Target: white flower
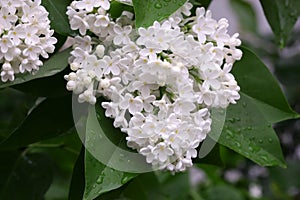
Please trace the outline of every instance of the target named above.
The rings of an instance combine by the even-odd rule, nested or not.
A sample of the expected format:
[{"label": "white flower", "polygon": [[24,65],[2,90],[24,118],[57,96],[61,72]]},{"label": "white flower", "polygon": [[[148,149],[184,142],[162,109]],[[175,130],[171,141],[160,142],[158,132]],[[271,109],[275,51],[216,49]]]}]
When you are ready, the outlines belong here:
[{"label": "white flower", "polygon": [[[50,21],[48,18],[48,13],[45,8],[41,5],[41,1],[25,0],[4,0],[0,2],[0,56],[1,60],[0,63],[8,63],[3,65],[1,71],[1,81],[14,81],[14,74],[29,72],[33,72],[39,69],[39,67],[43,65],[42,61],[40,60],[40,56],[47,58],[49,53],[53,53],[54,49],[54,45],[57,41],[57,39],[53,37],[54,31],[50,29]],[[4,68],[10,63],[11,69],[8,70]]]},{"label": "white flower", "polygon": [[143,107],[143,103],[141,99],[137,97],[133,97],[133,95],[129,93],[126,93],[123,100],[120,103],[120,108],[123,109],[128,109],[128,111],[132,114],[134,114],[141,111]]},{"label": "white flower", "polygon": [[154,147],[152,151],[155,156],[157,156],[159,161],[161,162],[165,162],[171,154],[172,156],[174,152],[174,151],[163,142],[158,143],[155,147]]},{"label": "white flower", "polygon": [[115,25],[113,30],[116,34],[116,35],[113,40],[114,44],[116,45],[125,44],[125,45],[129,43],[130,41],[129,34],[131,33],[132,29],[132,27],[131,26],[127,26],[123,27],[123,28],[118,25]]}]

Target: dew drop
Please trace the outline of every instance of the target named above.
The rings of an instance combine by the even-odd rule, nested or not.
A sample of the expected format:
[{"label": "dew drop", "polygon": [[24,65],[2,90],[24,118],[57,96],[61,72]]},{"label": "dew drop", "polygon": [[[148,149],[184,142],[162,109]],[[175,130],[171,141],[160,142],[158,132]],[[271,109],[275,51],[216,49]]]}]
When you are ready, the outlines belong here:
[{"label": "dew drop", "polygon": [[262,160],[267,161],[268,161],[268,158],[264,155],[262,155],[261,158]]},{"label": "dew drop", "polygon": [[255,153],[259,151],[260,149],[260,147],[256,145],[255,145],[252,143],[250,143],[248,148],[251,153]]},{"label": "dew drop", "polygon": [[99,184],[103,183],[104,178],[105,174],[102,172],[99,176],[97,180],[96,181],[97,184]]},{"label": "dew drop", "polygon": [[252,130],[253,128],[249,126],[248,128],[247,126],[247,130]]},{"label": "dew drop", "polygon": [[238,133],[241,133],[242,130],[239,128],[237,130]]},{"label": "dew drop", "polygon": [[235,144],[238,148],[239,147],[242,145],[240,143],[236,141]]},{"label": "dew drop", "polygon": [[242,105],[244,108],[248,105],[247,104],[246,102],[243,102]]},{"label": "dew drop", "polygon": [[229,122],[234,123],[235,122],[235,118],[232,118],[228,119]]},{"label": "dew drop", "polygon": [[157,9],[158,9],[162,8],[162,4],[161,3],[157,3],[153,6]]},{"label": "dew drop", "polygon": [[128,181],[130,178],[126,176],[125,176],[121,179],[121,183],[124,184],[127,182],[128,182]]},{"label": "dew drop", "polygon": [[261,145],[263,142],[263,140],[261,139],[258,141]]},{"label": "dew drop", "polygon": [[272,137],[271,139],[270,137],[268,140],[269,143],[272,143],[273,141]]},{"label": "dew drop", "polygon": [[229,130],[226,130],[226,132],[229,137],[233,137],[233,132]]}]

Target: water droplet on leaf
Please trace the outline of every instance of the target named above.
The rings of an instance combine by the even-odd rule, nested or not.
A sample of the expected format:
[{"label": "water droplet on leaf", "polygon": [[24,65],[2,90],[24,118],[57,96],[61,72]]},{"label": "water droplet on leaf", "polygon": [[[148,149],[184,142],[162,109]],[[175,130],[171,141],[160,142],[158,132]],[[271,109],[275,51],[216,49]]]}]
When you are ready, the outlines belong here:
[{"label": "water droplet on leaf", "polygon": [[158,9],[162,8],[162,4],[161,3],[157,3],[153,6]]},{"label": "water droplet on leaf", "polygon": [[229,122],[234,123],[235,122],[235,118],[232,118],[228,119]]},{"label": "water droplet on leaf", "polygon": [[242,145],[240,143],[236,141],[235,144],[238,148],[239,147]]},{"label": "water droplet on leaf", "polygon": [[269,143],[272,143],[273,141],[272,137],[271,139],[270,137],[268,140]]},{"label": "water droplet on leaf", "polygon": [[97,180],[96,181],[97,184],[99,184],[103,183],[104,178],[105,174],[102,172],[99,176]]},{"label": "water droplet on leaf", "polygon": [[226,130],[226,132],[229,137],[233,137],[233,132],[229,130]]},{"label": "water droplet on leaf", "polygon": [[121,181],[122,184],[124,184],[129,181],[130,178],[128,176],[124,176]]}]

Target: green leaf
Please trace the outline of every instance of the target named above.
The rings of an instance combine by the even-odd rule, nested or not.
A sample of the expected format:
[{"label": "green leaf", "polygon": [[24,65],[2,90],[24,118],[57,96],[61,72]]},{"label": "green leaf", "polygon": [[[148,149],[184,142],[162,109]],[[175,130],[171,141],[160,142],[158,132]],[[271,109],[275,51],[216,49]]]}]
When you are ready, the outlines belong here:
[{"label": "green leaf", "polygon": [[161,21],[166,18],[168,17],[182,6],[186,1],[187,0],[163,0],[165,1],[157,0],[143,0],[145,1],[137,0],[133,0],[133,4],[135,13],[136,21],[136,27],[147,27],[153,24],[154,21]]},{"label": "green leaf", "polygon": [[54,173],[53,181],[50,187],[44,196],[45,200],[64,200],[68,199],[68,193],[72,176],[73,168],[79,153],[82,144],[78,137],[77,133],[71,133],[41,142],[35,143],[31,145],[26,150],[31,153],[40,153],[47,154],[54,163],[53,169]]},{"label": "green leaf", "polygon": [[100,162],[91,155],[86,149],[85,154],[85,181],[84,200],[92,200],[104,193],[115,189],[120,187],[136,176],[136,174],[128,173],[114,170],[114,169],[108,167]]},{"label": "green leaf", "polygon": [[226,109],[223,109],[220,108],[216,109],[211,109],[211,119],[212,117],[211,131],[206,139],[204,140],[199,148],[198,158],[194,161],[201,163],[204,163],[218,165],[223,165],[220,155],[219,146],[215,146],[222,132],[225,123],[226,115]]},{"label": "green leaf", "polygon": [[66,14],[67,9],[67,5],[68,7],[72,1],[73,0],[42,0],[42,4],[46,9],[49,13],[49,18],[51,22],[51,29],[52,27],[55,31],[56,32],[62,35],[68,36],[73,34],[75,32],[70,29],[69,21],[68,18]]},{"label": "green leaf", "polygon": [[254,34],[257,34],[257,27],[258,27],[256,18],[256,14],[251,4],[250,3],[243,0],[230,0],[230,4],[232,7],[234,11],[234,12],[237,16],[239,21],[240,31],[242,31],[244,35],[245,34],[250,34],[247,32],[250,32]]},{"label": "green leaf", "polygon": [[99,196],[96,200],[126,199],[135,200],[147,199],[149,200],[153,199],[158,200],[175,200],[188,199],[188,195],[190,187],[189,178],[189,173],[185,172],[174,175],[168,172],[161,172],[152,172],[141,174],[130,182],[118,189],[109,192]]},{"label": "green leaf", "polygon": [[49,187],[52,181],[52,163],[45,155],[39,154],[20,154],[16,152],[2,152],[0,155],[1,160],[5,161],[5,164],[0,164],[0,189],[0,199],[10,199],[14,200],[21,199],[43,199],[45,193]]},{"label": "green leaf", "polygon": [[[190,185],[189,176],[188,172],[183,172],[175,175],[173,175],[169,173],[165,179],[161,182],[161,188],[167,199],[172,200],[178,200],[187,199],[189,190],[191,186]],[[158,174],[157,174],[158,178],[162,175]],[[166,173],[168,172],[164,172],[162,173]]]},{"label": "green leaf", "polygon": [[285,163],[280,146],[278,138],[276,134],[272,128],[270,121],[267,120],[256,104],[254,99],[246,95],[241,94],[241,98],[237,104],[228,107],[227,112],[227,120],[220,138],[219,138],[218,142],[223,145],[233,150],[259,164],[263,166],[278,166],[285,167]]},{"label": "green leaf", "polygon": [[267,120],[273,123],[288,119],[294,118],[298,118],[299,114],[295,113],[291,108],[288,103],[277,81],[273,76],[268,69],[260,59],[250,50],[242,46],[243,55],[242,59],[235,64],[232,72],[241,88],[241,93],[253,98],[258,107],[265,116]]},{"label": "green leaf", "polygon": [[83,146],[82,149],[79,155],[74,167],[73,172],[70,188],[69,193],[69,200],[82,200],[84,192],[85,185],[84,168],[84,158],[85,150]]},{"label": "green leaf", "polygon": [[[124,150],[120,151],[119,147],[112,143],[109,139],[105,137],[105,132],[107,135],[109,134],[113,137],[119,138],[118,134],[122,135],[125,133],[121,133],[119,129],[114,128],[111,119],[106,118],[104,114],[104,110],[99,106],[97,110],[97,116],[94,107],[90,107],[86,125],[85,145],[86,149],[85,154],[85,181],[84,200],[91,200],[106,192],[113,190],[120,187],[136,176],[137,174],[130,173],[116,170],[110,167],[105,165],[106,164],[113,164],[117,167],[123,166],[123,169],[127,169],[125,165],[130,165],[130,157],[128,161],[125,155],[119,152],[127,152]],[[121,159],[125,157],[126,161]]]},{"label": "green leaf", "polygon": [[117,1],[112,1],[111,3],[109,12],[112,18],[116,18],[120,17],[123,11],[128,11],[132,13],[134,13],[134,10],[132,6],[122,3],[121,3]]},{"label": "green leaf", "polygon": [[[209,137],[208,137],[204,140],[209,142],[204,143],[210,145],[214,148],[210,149],[212,147],[209,147],[210,151],[209,150],[208,154],[201,158],[197,157],[198,158],[193,159],[193,163],[204,164],[206,164],[218,166],[224,166],[220,153],[220,144],[214,144],[216,143],[215,140],[214,140]],[[202,145],[201,148],[203,148]],[[200,156],[200,151],[199,154]]]},{"label": "green leaf", "polygon": [[70,73],[70,69],[67,68],[62,71],[52,76],[39,78],[25,82],[24,83],[11,86],[13,88],[28,94],[40,97],[59,97],[69,95],[72,93],[66,89],[66,81],[63,76]]},{"label": "green leaf", "polygon": [[113,126],[113,122],[114,120],[105,116],[105,111],[100,105],[101,99],[99,99],[99,103],[94,106],[96,107],[90,106],[86,128],[85,142],[86,142],[85,146],[90,153],[103,163],[108,164],[108,166],[117,170],[135,173],[139,173],[148,172],[153,170],[151,165],[147,164],[145,157],[129,148],[126,141],[126,134],[119,129]]},{"label": "green leaf", "polygon": [[30,96],[18,91],[11,88],[6,88],[0,91],[0,124],[1,122],[0,129],[0,142],[4,139],[18,126],[19,126],[27,115],[27,114],[30,109],[34,105],[37,98],[35,97]]},{"label": "green leaf", "polygon": [[220,138],[218,142],[227,147],[263,166],[272,166],[277,165],[285,168],[285,163],[277,136],[272,127],[272,123],[278,122],[283,120],[300,117],[300,116],[291,109],[275,79],[258,57],[249,50],[245,48],[242,48],[244,54],[242,60],[236,63],[232,72],[241,88],[241,98],[236,105],[230,105],[227,109],[226,123]]},{"label": "green leaf", "polygon": [[280,47],[284,47],[289,36],[300,14],[300,1],[298,0],[260,0],[260,2],[263,8],[266,17],[272,29],[272,30],[276,37],[277,42],[279,43]]},{"label": "green leaf", "polygon": [[49,139],[65,133],[73,127],[74,125],[72,113],[71,96],[65,96],[65,97],[54,99],[47,99],[40,103],[37,107],[33,109],[30,113],[25,119],[22,124],[11,133],[6,140],[3,141],[0,145],[0,150],[4,150],[17,148],[22,147],[43,140]]},{"label": "green leaf", "polygon": [[50,57],[38,71],[34,75],[29,73],[21,74],[17,75],[14,81],[10,82],[0,82],[0,89],[3,88],[23,83],[32,80],[45,77],[51,76],[60,72],[64,70],[68,65],[68,60],[71,50],[72,49],[67,49],[54,55]]},{"label": "green leaf", "polygon": [[124,196],[129,199],[132,200],[148,199],[167,200],[163,192],[163,190],[159,181],[157,177],[154,173],[146,173],[140,175],[136,178],[126,187],[121,196]]}]

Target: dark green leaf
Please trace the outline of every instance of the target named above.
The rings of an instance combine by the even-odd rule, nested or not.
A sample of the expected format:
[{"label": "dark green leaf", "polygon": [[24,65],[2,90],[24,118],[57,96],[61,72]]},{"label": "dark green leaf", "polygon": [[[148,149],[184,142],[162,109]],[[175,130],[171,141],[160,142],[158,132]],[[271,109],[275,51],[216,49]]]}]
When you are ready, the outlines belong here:
[{"label": "dark green leaf", "polygon": [[30,113],[19,127],[5,140],[0,144],[0,150],[8,149],[12,149],[25,146],[29,144],[43,140],[49,139],[65,133],[74,126],[72,113],[71,96],[66,96],[61,98],[55,99],[47,99],[42,102],[32,111]]},{"label": "dark green leaf", "polygon": [[115,189],[120,187],[136,176],[136,174],[129,173],[117,171],[113,169],[108,167],[100,162],[92,155],[86,150],[85,155],[85,182],[84,199],[87,200],[92,200],[104,193]]},{"label": "dark green leaf", "polygon": [[289,36],[300,14],[300,1],[298,0],[260,0],[260,2],[263,8],[266,17],[272,29],[272,30],[276,37],[277,42],[279,43],[280,47],[284,47]]},{"label": "dark green leaf", "polygon": [[27,114],[30,109],[34,104],[36,100],[36,98],[18,91],[11,88],[6,88],[0,91],[0,123],[1,121],[0,128],[0,138],[1,136],[0,142],[8,136],[24,119],[27,115]]},{"label": "dark green leaf", "polygon": [[187,0],[167,0],[163,1],[157,0],[143,0],[145,1],[137,0],[133,0],[133,4],[135,13],[136,21],[136,27],[147,27],[153,24],[154,21],[160,21],[168,17],[183,5],[186,1]]},{"label": "dark green leaf", "polygon": [[[68,194],[71,180],[72,176],[73,168],[77,158],[82,144],[78,137],[77,133],[72,133],[61,136],[48,140],[30,145],[26,151],[30,152],[47,154],[51,159],[54,163],[53,172],[54,170],[53,182],[48,190],[45,195],[45,200],[64,200],[68,199]],[[84,173],[77,175],[83,175]]]},{"label": "dark green leaf", "polygon": [[255,11],[250,3],[243,0],[230,0],[230,3],[234,11],[238,18],[240,27],[240,31],[242,31],[242,35],[245,34],[249,34],[250,31],[253,34],[257,34],[257,26],[258,28]]},{"label": "dark green leaf", "polygon": [[55,45],[55,49],[54,54],[61,50],[61,48],[65,43],[68,37],[69,36],[62,35],[56,32],[55,31],[53,36],[57,39],[57,43]]},{"label": "dark green leaf", "polygon": [[223,145],[233,150],[259,164],[263,166],[278,166],[285,167],[285,162],[282,153],[278,138],[276,134],[272,128],[271,124],[265,117],[256,104],[254,99],[246,95],[242,94],[238,104],[234,105],[228,107],[227,112],[227,120],[220,138],[219,138],[218,142]]},{"label": "dark green leaf", "polygon": [[49,18],[51,22],[51,28],[52,28],[58,33],[66,36],[71,35],[75,32],[71,30],[70,27],[67,15],[66,16],[67,6],[69,6],[72,1],[73,0],[42,0],[42,5],[45,6],[45,7],[49,13]]},{"label": "dark green leaf", "polygon": [[237,81],[241,88],[241,98],[236,105],[230,105],[227,110],[227,119],[221,136],[218,142],[223,145],[241,154],[259,164],[265,166],[271,166],[276,165],[284,167],[285,163],[277,136],[272,127],[272,123],[278,122],[283,120],[300,117],[299,115],[292,110],[286,100],[278,84],[272,75],[258,57],[246,48],[242,48],[244,54],[242,60],[236,63],[232,72],[235,76]]},{"label": "dark green leaf", "polygon": [[224,109],[218,108],[220,109],[212,109],[211,112],[212,123],[211,126],[211,131],[207,138],[204,140],[199,148],[199,151],[197,159],[195,159],[196,162],[201,163],[211,164],[221,166],[223,165],[221,158],[220,159],[219,145],[216,144],[216,142],[220,136],[224,127],[226,116],[226,110]]},{"label": "dark green leaf", "polygon": [[64,75],[68,74],[71,72],[70,71],[67,67],[66,69],[52,76],[40,78],[28,81],[21,84],[19,84],[11,86],[13,88],[23,92],[27,94],[29,94],[40,97],[58,97],[65,96],[72,93],[66,89],[66,85],[67,81],[64,79]]},{"label": "dark green leaf", "polygon": [[153,200],[151,199],[160,200],[176,200],[187,199],[190,187],[189,178],[189,174],[185,172],[174,175],[168,172],[153,172],[141,174],[130,182],[118,189],[109,192],[99,196],[96,200],[104,200],[119,199],[142,200],[140,199],[149,200]]},{"label": "dark green leaf", "polygon": [[12,200],[27,199],[42,199],[45,193],[49,187],[52,181],[52,164],[50,160],[44,155],[40,154],[19,154],[16,152],[2,152],[0,155],[0,159],[5,161],[5,165],[1,164],[0,169],[1,177],[0,185],[1,183],[0,199],[8,199]]},{"label": "dark green leaf", "polygon": [[85,146],[97,159],[103,163],[107,164],[111,167],[120,171],[125,171],[135,173],[140,173],[145,172],[152,171],[151,165],[147,164],[145,157],[138,153],[127,147],[126,138],[125,140],[126,134],[122,132],[119,128],[115,128],[113,125],[113,119],[107,118],[105,115],[105,110],[99,105],[102,104],[98,101],[99,103],[94,106],[96,107],[90,107],[88,116],[85,140],[86,144]]},{"label": "dark green leaf", "polygon": [[[193,160],[193,163],[206,164],[214,165],[218,166],[222,166],[224,165],[221,158],[220,153],[220,145],[218,144],[212,144],[213,148],[211,149],[209,153],[202,158],[197,158]],[[208,144],[214,143],[216,142],[209,137],[207,137],[205,141],[208,140],[209,142],[205,144]]]},{"label": "dark green leaf", "polygon": [[68,58],[70,54],[71,49],[67,49],[54,55],[48,60],[47,60],[41,68],[34,75],[29,73],[21,74],[17,75],[14,81],[10,82],[0,82],[0,89],[3,88],[10,86],[19,84],[35,79],[51,76],[60,72],[64,70],[68,65]]},{"label": "dark green leaf", "polygon": [[131,200],[138,200],[142,199],[149,200],[155,199],[156,200],[166,200],[168,199],[164,193],[163,189],[161,184],[154,173],[146,173],[140,175],[136,178],[129,184],[128,185],[123,192],[122,195],[123,196]]},{"label": "dark green leaf", "polygon": [[69,200],[82,200],[84,192],[85,184],[85,180],[84,173],[85,175],[84,168],[84,158],[85,150],[83,146],[82,149],[75,164],[73,171],[72,179],[70,188],[69,193]]},{"label": "dark green leaf", "polygon": [[[111,120],[105,117],[103,108],[102,110],[100,106],[97,110],[97,115],[94,107],[90,107],[86,125],[85,148],[86,146],[85,157],[85,186],[84,199],[88,200],[93,199],[97,197],[101,194],[115,189],[120,187],[137,175],[137,174],[130,173],[116,170],[105,165],[106,164],[112,165],[116,167],[120,167],[125,170],[130,169],[130,158],[127,159],[125,153],[130,151],[122,150],[108,139],[106,135],[110,134],[112,138],[113,137],[119,138],[118,134],[124,135],[120,130],[113,127]],[[146,163],[144,159],[142,164]],[[122,155],[121,152],[126,152]],[[127,160],[122,160],[124,158]]]},{"label": "dark green leaf", "polygon": [[279,86],[277,81],[263,63],[253,52],[248,49],[243,47],[242,49],[243,53],[242,59],[235,64],[232,71],[238,83],[241,88],[241,92],[250,97],[254,100],[258,107],[265,116],[267,120],[273,123],[288,119],[295,118],[299,117],[299,114],[295,113],[290,107],[286,99]]},{"label": "dark green leaf", "polygon": [[[184,173],[179,173],[175,175],[169,174],[168,178],[161,182],[161,187],[163,191],[163,192],[167,198],[167,199],[172,200],[178,200],[187,199],[188,193],[190,188],[189,175],[187,172],[182,172]],[[168,172],[163,172],[166,173]]]},{"label": "dark green leaf", "polygon": [[133,7],[126,4],[121,3],[116,1],[112,1],[111,3],[109,12],[112,18],[116,18],[120,17],[123,11],[128,11],[132,13],[134,12],[134,11]]}]

